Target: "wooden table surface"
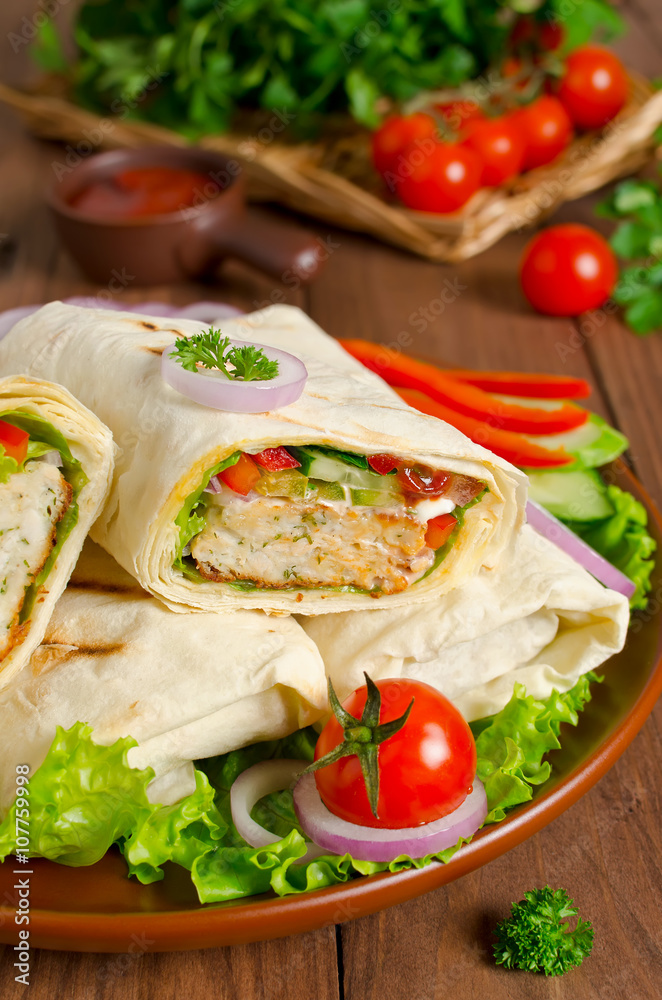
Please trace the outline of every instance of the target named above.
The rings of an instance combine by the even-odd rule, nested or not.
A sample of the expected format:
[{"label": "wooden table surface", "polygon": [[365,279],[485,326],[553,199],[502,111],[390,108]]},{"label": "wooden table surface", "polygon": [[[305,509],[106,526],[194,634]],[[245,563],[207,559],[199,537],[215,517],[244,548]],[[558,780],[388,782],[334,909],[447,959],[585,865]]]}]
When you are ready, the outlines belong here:
[{"label": "wooden table surface", "polygon": [[[546,829],[485,868],[421,898],[369,917],[297,937],[239,947],[171,954],[96,955],[42,951],[33,953],[30,1000],[279,1000],[435,1000],[446,996],[517,1000],[521,998],[657,1000],[662,994],[662,768],[661,709],[659,705],[631,747],[593,790]],[[322,226],[312,226],[332,249],[325,272],[309,290],[290,291],[237,264],[226,265],[216,285],[138,288],[130,279],[116,300],[128,304],[149,298],[182,304],[212,297],[250,311],[280,297],[304,308],[330,334],[392,343],[458,366],[566,373],[586,377],[595,388],[589,404],[628,435],[632,467],[658,503],[662,505],[662,451],[661,446],[662,334],[639,340],[616,319],[599,313],[590,320],[549,319],[532,315],[518,289],[515,269],[527,234],[514,234],[481,256],[453,268],[434,265],[366,239]],[[43,203],[43,190],[63,149],[28,137],[14,117],[0,114],[0,309],[100,291],[83,277],[59,245]],[[496,968],[490,957],[490,931],[526,889],[547,883],[565,887],[595,928],[595,948],[589,961],[566,977],[550,978]],[[630,65],[651,76],[662,75],[662,13],[658,0],[627,0],[623,7],[631,32],[617,47]],[[5,0],[0,16],[0,74],[11,80],[23,55],[9,53],[7,31],[20,29],[21,18],[38,7],[26,0]],[[14,980],[14,951],[0,947],[0,997],[11,1000],[27,994]],[[597,224],[592,214],[593,197],[564,206],[556,218]]]}]

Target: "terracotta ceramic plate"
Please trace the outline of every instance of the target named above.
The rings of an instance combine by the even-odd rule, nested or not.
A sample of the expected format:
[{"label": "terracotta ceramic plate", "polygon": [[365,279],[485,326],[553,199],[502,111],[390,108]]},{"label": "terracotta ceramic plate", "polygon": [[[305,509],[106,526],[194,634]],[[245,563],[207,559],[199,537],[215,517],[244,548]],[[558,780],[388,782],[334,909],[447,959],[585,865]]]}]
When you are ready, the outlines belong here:
[{"label": "terracotta ceramic plate", "polygon": [[[185,950],[262,940],[302,932],[362,916],[428,892],[487,863],[537,832],[588,791],[620,756],[642,726],[662,689],[662,611],[658,600],[651,611],[636,615],[624,650],[601,669],[606,681],[594,689],[594,696],[575,729],[567,726],[562,736],[562,748],[549,755],[553,765],[551,779],[534,791],[533,801],[514,810],[505,821],[484,830],[447,865],[434,863],[424,869],[359,878],[344,884],[303,895],[280,898],[264,895],[218,905],[200,906],[186,870],[171,865],[163,881],[147,887],[127,878],[125,863],[119,854],[111,851],[99,864],[86,868],[69,868],[43,860],[32,861],[30,880],[30,942],[33,947],[81,951],[122,952]],[[9,861],[0,866],[0,943],[16,943],[14,865]],[[616,481],[644,503],[650,515],[650,529],[662,551],[662,520],[641,486],[619,462],[615,467]],[[658,560],[653,585],[654,595],[662,588],[662,561]]]}]

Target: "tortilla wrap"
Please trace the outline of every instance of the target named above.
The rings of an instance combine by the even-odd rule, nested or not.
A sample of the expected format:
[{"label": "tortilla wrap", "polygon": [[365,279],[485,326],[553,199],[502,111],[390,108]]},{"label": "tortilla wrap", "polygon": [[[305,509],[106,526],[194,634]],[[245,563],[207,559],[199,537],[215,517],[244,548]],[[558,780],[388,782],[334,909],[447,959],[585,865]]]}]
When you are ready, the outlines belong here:
[{"label": "tortilla wrap", "polygon": [[140,745],[129,751],[128,763],[135,767],[153,766],[157,778],[148,786],[151,800],[170,804],[195,789],[192,760],[223,753],[254,742],[286,736],[320,717],[327,706],[326,683],[322,661],[316,648],[292,617],[271,618],[257,611],[239,611],[229,614],[174,615],[143,589],[102,550],[88,540],[66,591],[56,606],[44,638],[21,674],[0,695],[0,717],[3,736],[0,775],[0,813],[10,805],[15,793],[15,763],[28,763],[33,771],[43,762],[59,724],[66,729],[78,721],[92,725],[94,741],[107,746],[122,736],[133,736]]},{"label": "tortilla wrap", "polygon": [[[18,376],[0,379],[0,414],[16,410],[43,418],[65,437],[74,458],[80,462],[87,479],[77,497],[78,519],[65,539],[25,621],[21,625],[19,639],[0,662],[0,688],[8,684],[25,665],[42,640],[55,604],[64,590],[90,528],[106,501],[111,485],[115,451],[111,433],[92,412],[80,403],[64,388],[46,381]],[[14,481],[26,473],[16,472],[9,477]]]},{"label": "tortilla wrap", "polygon": [[351,613],[300,620],[319,649],[340,700],[364,683],[364,670],[374,679],[406,677],[423,681],[443,692],[470,721],[491,715],[505,707],[517,682],[525,685],[528,694],[540,699],[548,696],[555,687],[561,693],[571,688],[582,674],[594,669],[623,647],[629,622],[628,599],[602,586],[564,553],[525,524],[515,541],[512,552],[494,570],[482,569],[470,582],[437,601],[387,612],[379,610],[361,614]]},{"label": "tortilla wrap", "polygon": [[449,554],[435,569],[402,592],[382,595],[378,603],[385,608],[436,600],[473,575],[483,565],[495,567],[523,519],[527,479],[521,472],[463,436],[454,427],[409,408],[382,380],[359,364],[297,308],[278,306],[223,322],[223,334],[235,340],[250,340],[298,354],[310,373],[303,395],[296,403],[272,412],[253,414],[228,413],[207,408],[178,393],[160,378],[161,353],[179,337],[201,332],[200,323],[94,310],[52,303],[17,324],[0,345],[0,372],[25,370],[62,382],[107,423],[121,449],[110,498],[91,535],[148,590],[176,611],[220,611],[239,608],[311,615],[376,607],[374,594],[327,589],[240,589],[227,582],[193,581],[173,566],[180,537],[175,521],[187,497],[200,486],[204,472],[239,449],[255,453],[285,444],[326,446],[365,454],[386,453],[486,482],[489,492],[470,510]]}]

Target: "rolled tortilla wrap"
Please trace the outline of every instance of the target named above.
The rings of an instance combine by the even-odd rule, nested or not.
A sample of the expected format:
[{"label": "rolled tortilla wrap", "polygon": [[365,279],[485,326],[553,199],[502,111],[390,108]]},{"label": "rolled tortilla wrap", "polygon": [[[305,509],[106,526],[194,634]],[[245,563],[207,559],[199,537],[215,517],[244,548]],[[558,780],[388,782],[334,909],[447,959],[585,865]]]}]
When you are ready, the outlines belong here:
[{"label": "rolled tortilla wrap", "polygon": [[[226,413],[197,404],[164,383],[160,371],[161,352],[181,336],[200,333],[200,324],[78,308],[54,302],[16,325],[0,345],[0,372],[24,369],[62,381],[108,424],[122,450],[108,504],[92,536],[149,590],[174,610],[215,610],[260,608],[272,613],[314,614],[375,607],[376,596],[385,608],[432,600],[452,590],[483,565],[495,566],[523,519],[525,476],[442,422],[408,408],[383,381],[360,365],[298,309],[280,306],[222,323],[224,336],[271,345],[299,355],[310,373],[303,395],[296,403],[272,412],[253,414]],[[279,567],[278,585],[233,571],[223,579],[190,578],[176,564],[183,536],[176,522],[189,498],[207,481],[211,469],[240,450],[253,454],[284,445],[317,445],[366,455],[386,453],[486,485],[488,491],[466,514],[451,549],[440,563],[396,593],[344,585],[342,572],[337,585],[308,586],[297,583],[300,562],[315,549],[319,528],[299,530],[304,517],[297,513],[284,537],[275,524],[266,538],[261,509],[251,530],[235,527],[250,508],[235,497],[234,560],[249,554],[268,568]],[[346,510],[338,530],[337,559],[352,580],[365,563],[374,521],[369,518],[368,531],[349,534]],[[222,517],[234,507],[221,500]],[[425,554],[425,521],[420,537]]]},{"label": "rolled tortilla wrap", "polygon": [[20,465],[14,461],[7,466],[5,449],[0,447],[4,472],[0,477],[0,689],[23,668],[41,641],[57,599],[64,590],[90,527],[102,508],[110,490],[115,450],[110,431],[63,387],[45,381],[18,376],[0,379],[0,420],[30,434],[28,455]]},{"label": "rolled tortilla wrap", "polygon": [[326,681],[322,661],[313,643],[291,616],[271,618],[258,611],[238,611],[228,614],[174,615],[144,590],[102,550],[88,540],[67,589],[56,606],[43,641],[21,674],[0,694],[0,726],[3,734],[0,774],[0,813],[9,806],[15,793],[15,764],[28,762],[33,772],[42,762],[54,738],[57,724],[67,729],[77,721],[91,724],[95,742],[108,746],[122,736],[132,736],[140,744],[129,752],[128,763],[135,767],[153,766],[157,776],[148,788],[152,801],[172,803],[195,789],[192,761],[226,752],[257,741],[282,737],[320,718],[326,706]]},{"label": "rolled tortilla wrap", "polygon": [[491,715],[502,709],[511,697],[516,681],[525,685],[527,693],[537,698],[547,698],[553,689],[568,691],[582,674],[594,669],[623,647],[629,622],[628,599],[602,586],[564,553],[525,524],[516,539],[512,552],[494,570],[482,569],[473,579],[438,601],[387,612],[378,610],[365,614],[348,613],[300,620],[310,637],[316,642],[340,699],[364,683],[364,670],[374,679],[406,676],[429,683],[449,698],[470,721]]}]

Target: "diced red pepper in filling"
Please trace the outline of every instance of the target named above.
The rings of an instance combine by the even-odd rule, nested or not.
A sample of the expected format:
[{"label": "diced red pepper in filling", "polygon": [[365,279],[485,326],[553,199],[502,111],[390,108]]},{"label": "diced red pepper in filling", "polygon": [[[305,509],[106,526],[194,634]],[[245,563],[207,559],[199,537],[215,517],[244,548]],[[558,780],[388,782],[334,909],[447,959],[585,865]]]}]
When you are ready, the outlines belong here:
[{"label": "diced red pepper in filling", "polygon": [[242,453],[237,463],[225,469],[218,474],[219,478],[231,489],[235,492],[244,496],[248,494],[260,478],[261,474],[255,462],[247,454]]},{"label": "diced red pepper in filling", "polygon": [[14,459],[19,465],[26,459],[29,439],[29,434],[22,429],[14,426],[13,424],[0,420],[0,443],[6,455]]},{"label": "diced red pepper in filling", "polygon": [[287,469],[294,469],[300,467],[300,462],[283,447],[267,449],[252,456],[253,460],[261,466],[269,471],[279,471]]},{"label": "diced red pepper in filling", "polygon": [[387,475],[398,467],[398,460],[392,456],[387,454],[379,453],[367,457],[368,463],[372,469],[381,475]]},{"label": "diced red pepper in filling", "polygon": [[457,522],[457,520],[451,513],[439,515],[428,522],[425,538],[426,544],[433,549],[437,549],[443,546],[450,536]]}]

